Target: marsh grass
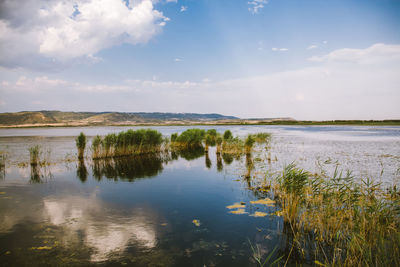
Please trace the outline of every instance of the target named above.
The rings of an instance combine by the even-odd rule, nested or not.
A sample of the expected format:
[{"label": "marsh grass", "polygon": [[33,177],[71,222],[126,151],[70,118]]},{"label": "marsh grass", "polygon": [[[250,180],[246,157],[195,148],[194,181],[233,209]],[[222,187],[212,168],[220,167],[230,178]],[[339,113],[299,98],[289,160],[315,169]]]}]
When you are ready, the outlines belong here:
[{"label": "marsh grass", "polygon": [[39,165],[40,161],[40,157],[42,152],[41,153],[41,149],[39,145],[36,145],[29,148],[30,158],[30,164],[31,166],[35,166]]},{"label": "marsh grass", "polygon": [[194,128],[192,129],[188,129],[183,132],[179,135],[174,135],[174,137],[171,136],[171,148],[176,149],[194,149],[203,148],[203,139],[205,138],[206,134],[205,130]]},{"label": "marsh grass", "polygon": [[84,157],[84,153],[86,145],[87,140],[86,136],[82,131],[79,136],[75,139],[76,142],[76,146],[78,150],[78,159],[83,159]]},{"label": "marsh grass", "polygon": [[284,220],[284,232],[288,238],[286,242],[287,262],[290,260],[310,262],[330,266],[400,266],[400,193],[395,186],[387,190],[382,190],[381,185],[368,178],[357,182],[350,172],[343,173],[336,170],[332,176],[318,175],[313,176],[301,169],[297,168],[293,163],[286,167],[274,186],[275,198],[278,202],[281,209],[280,213]]},{"label": "marsh grass", "polygon": [[131,130],[124,131],[117,134],[113,133],[107,135],[103,137],[97,136],[93,138],[91,147],[92,153],[92,158],[96,159],[114,157],[128,156],[139,155],[150,153],[157,153],[162,151],[161,146],[163,142],[162,134],[156,130],[150,129],[140,129],[135,131]]}]

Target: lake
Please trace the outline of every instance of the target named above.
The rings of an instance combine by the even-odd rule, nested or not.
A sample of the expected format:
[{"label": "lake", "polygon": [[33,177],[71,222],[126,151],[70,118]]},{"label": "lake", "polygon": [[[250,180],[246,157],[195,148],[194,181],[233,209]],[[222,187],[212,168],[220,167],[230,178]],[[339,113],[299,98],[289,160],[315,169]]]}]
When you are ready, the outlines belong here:
[{"label": "lake", "polygon": [[[272,205],[261,205],[250,202],[272,195],[253,190],[256,184],[245,179],[246,167],[246,158],[221,158],[216,156],[215,148],[211,148],[207,157],[204,152],[175,154],[167,153],[109,160],[94,161],[87,157],[83,163],[76,160],[75,138],[82,131],[90,137],[141,127],[83,127],[79,128],[54,128],[0,129],[0,151],[6,155],[5,166],[0,171],[0,266],[7,266],[164,266],[258,266],[252,255],[259,253],[263,258],[271,254],[271,261],[284,254],[286,244],[282,217],[275,216],[258,217],[256,212],[275,213],[278,208]],[[268,179],[281,173],[284,167],[292,162],[311,173],[351,170],[353,176],[359,179],[370,177],[381,183],[382,187],[400,183],[400,127],[342,126],[224,126],[202,127],[197,128],[214,129],[221,133],[228,129],[235,135],[244,136],[250,133],[267,132],[272,133],[272,140],[267,149],[258,147],[252,156],[256,166],[251,175],[256,179]],[[37,169],[29,167],[29,148],[36,144],[40,145],[49,164]],[[161,126],[152,128],[166,136],[193,127]],[[246,206],[244,214],[234,214],[227,206],[242,202]]]}]

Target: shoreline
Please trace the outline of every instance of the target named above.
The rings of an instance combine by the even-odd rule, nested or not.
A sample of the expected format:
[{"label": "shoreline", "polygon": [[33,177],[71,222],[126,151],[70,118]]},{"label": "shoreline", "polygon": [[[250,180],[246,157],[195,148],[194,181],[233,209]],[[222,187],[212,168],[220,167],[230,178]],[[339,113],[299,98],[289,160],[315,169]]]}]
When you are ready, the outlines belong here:
[{"label": "shoreline", "polygon": [[36,128],[52,128],[97,127],[101,126],[106,127],[123,127],[130,126],[134,127],[141,126],[213,126],[255,126],[259,125],[282,126],[400,126],[400,120],[366,121],[315,121],[253,121],[246,120],[242,121],[221,121],[199,122],[190,122],[186,121],[178,122],[161,122],[157,123],[153,122],[145,123],[59,123],[49,124],[45,123],[29,124],[0,125],[0,129]]}]

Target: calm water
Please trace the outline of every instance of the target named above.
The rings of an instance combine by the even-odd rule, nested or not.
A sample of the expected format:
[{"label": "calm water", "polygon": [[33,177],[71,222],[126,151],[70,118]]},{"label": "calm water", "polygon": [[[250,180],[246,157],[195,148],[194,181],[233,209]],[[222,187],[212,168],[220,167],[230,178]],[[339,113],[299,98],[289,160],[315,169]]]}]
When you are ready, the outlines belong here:
[{"label": "calm water", "polygon": [[[265,196],[252,192],[250,186],[243,177],[246,170],[244,158],[236,159],[217,158],[212,148],[207,158],[203,152],[190,154],[150,156],[116,160],[94,162],[88,159],[80,163],[76,161],[74,138],[82,131],[89,136],[102,135],[127,129],[127,127],[88,127],[80,128],[14,129],[0,130],[0,151],[7,153],[6,165],[0,171],[0,266],[7,266],[87,266],[92,265],[127,266],[257,266],[251,258],[252,252],[250,244],[257,246],[265,257],[277,246],[276,258],[282,253],[286,245],[281,218],[275,216],[259,217],[250,216],[256,211],[274,212],[275,208],[249,203]],[[356,177],[371,177],[385,184],[400,183],[400,127],[331,127],[233,126],[229,127],[216,127],[220,133],[229,128],[236,135],[245,135],[250,132],[271,132],[273,137],[270,149],[270,162],[257,161],[258,167],[268,177],[277,175],[285,165],[294,161],[299,166],[313,172],[319,171],[321,166],[329,173],[336,167],[343,170],[350,169]],[[29,158],[28,148],[36,144],[41,145],[51,166],[33,169],[27,164]],[[230,213],[226,206],[245,201],[247,214],[238,215]],[[153,127],[166,135],[184,130],[189,127]],[[266,158],[268,154],[260,150],[253,153],[253,158]]]}]

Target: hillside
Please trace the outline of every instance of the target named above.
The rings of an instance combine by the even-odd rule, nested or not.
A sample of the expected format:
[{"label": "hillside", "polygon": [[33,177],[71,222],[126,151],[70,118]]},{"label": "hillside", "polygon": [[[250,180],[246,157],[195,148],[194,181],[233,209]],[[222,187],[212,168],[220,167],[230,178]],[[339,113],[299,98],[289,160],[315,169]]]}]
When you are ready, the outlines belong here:
[{"label": "hillside", "polygon": [[0,126],[6,127],[13,126],[71,126],[94,125],[123,125],[146,124],[154,123],[155,124],[188,123],[193,122],[208,122],[226,120],[239,120],[239,118],[217,114],[178,113],[159,113],[161,112],[151,113],[140,112],[134,113],[112,112],[73,112],[51,111],[22,111],[24,112],[8,113],[0,113]]}]

